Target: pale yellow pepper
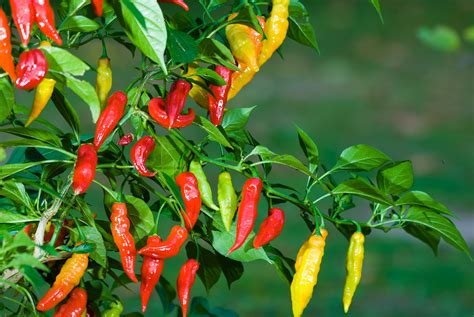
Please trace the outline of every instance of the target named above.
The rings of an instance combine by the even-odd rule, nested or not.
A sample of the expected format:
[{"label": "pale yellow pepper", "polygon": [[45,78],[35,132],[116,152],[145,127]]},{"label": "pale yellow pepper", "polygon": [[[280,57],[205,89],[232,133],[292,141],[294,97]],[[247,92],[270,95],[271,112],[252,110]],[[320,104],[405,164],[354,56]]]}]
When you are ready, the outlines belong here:
[{"label": "pale yellow pepper", "polygon": [[346,279],[343,294],[343,304],[345,313],[347,313],[349,309],[354,294],[359,283],[361,279],[363,262],[364,258],[364,243],[365,239],[364,235],[360,232],[355,232],[351,237],[346,260]]}]

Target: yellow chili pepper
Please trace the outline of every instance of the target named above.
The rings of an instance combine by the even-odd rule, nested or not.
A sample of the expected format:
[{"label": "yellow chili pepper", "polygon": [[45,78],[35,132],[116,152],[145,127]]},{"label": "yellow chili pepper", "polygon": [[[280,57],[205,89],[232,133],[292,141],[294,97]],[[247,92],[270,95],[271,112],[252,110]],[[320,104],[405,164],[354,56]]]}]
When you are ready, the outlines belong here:
[{"label": "yellow chili pepper", "polygon": [[361,278],[364,255],[364,243],[365,239],[364,235],[360,232],[355,232],[351,237],[349,247],[347,254],[346,263],[346,279],[343,294],[343,304],[345,313],[347,313],[351,304],[353,296]]},{"label": "yellow chili pepper", "polygon": [[97,75],[96,80],[96,92],[100,102],[102,108],[106,104],[107,98],[110,91],[112,87],[112,71],[110,61],[108,57],[98,59]]},{"label": "yellow chili pepper", "polygon": [[[301,260],[305,250],[307,249],[308,245],[308,240],[307,242],[306,240],[300,248],[297,255],[295,265],[295,269],[298,270],[298,269],[301,264]],[[322,234],[323,239],[326,239],[328,232],[326,229],[322,228],[320,228],[321,236]],[[315,231],[313,231],[313,236],[315,233]]]},{"label": "yellow chili pepper", "polygon": [[[201,107],[205,109],[208,109],[208,92],[200,86],[196,84],[193,83],[192,87],[189,93],[189,96]],[[196,73],[196,69],[193,64],[188,66],[188,71],[185,75],[190,77],[192,79],[205,85],[205,81],[199,76],[191,76]]]},{"label": "yellow chili pepper", "polygon": [[238,72],[234,72],[232,76],[232,82],[231,87],[228,94],[228,100],[229,100],[235,97],[241,89],[245,86],[252,80],[256,73],[256,72],[251,69],[251,68],[247,66],[242,64],[243,65],[239,65],[241,70]]}]

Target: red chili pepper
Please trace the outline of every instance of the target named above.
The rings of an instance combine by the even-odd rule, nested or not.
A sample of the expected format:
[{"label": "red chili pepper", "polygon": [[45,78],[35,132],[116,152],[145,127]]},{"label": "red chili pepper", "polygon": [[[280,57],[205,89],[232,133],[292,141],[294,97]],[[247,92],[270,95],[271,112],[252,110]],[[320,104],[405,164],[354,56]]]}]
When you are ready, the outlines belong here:
[{"label": "red chili pepper", "polygon": [[8,23],[8,19],[5,13],[0,6],[0,66],[10,77],[12,81],[16,81],[16,76],[14,62],[12,55],[11,36],[10,28]]},{"label": "red chili pepper", "polygon": [[271,208],[268,212],[268,217],[263,221],[257,234],[253,242],[254,248],[259,248],[262,246],[267,244],[274,239],[279,236],[283,228],[285,219],[284,213],[282,209],[278,208]]},{"label": "red chili pepper", "polygon": [[129,133],[125,135],[116,143],[120,146],[126,146],[130,144],[133,140],[134,139],[134,135],[131,133]]},{"label": "red chili pepper", "polygon": [[69,299],[62,305],[57,309],[53,316],[54,317],[81,317],[86,310],[87,300],[87,292],[83,289],[78,287],[73,290],[70,295]]},{"label": "red chili pepper", "polygon": [[103,13],[103,0],[92,0],[92,4],[94,9],[94,11],[97,16],[101,17]]},{"label": "red chili pepper", "polygon": [[16,83],[16,87],[22,89],[26,90],[30,90],[37,87],[39,83],[43,80],[48,71],[48,64],[45,56],[43,52],[39,49],[32,49],[32,50],[21,52],[18,63],[16,67],[17,78]]},{"label": "red chili pepper", "polygon": [[155,147],[155,142],[153,138],[149,136],[144,136],[134,144],[132,148],[130,153],[132,162],[135,168],[140,175],[147,177],[153,177],[157,172],[150,172],[146,166],[146,162],[149,156],[153,151]]},{"label": "red chili pepper", "polygon": [[31,0],[10,0],[10,5],[12,13],[12,16],[20,36],[21,41],[23,46],[27,46],[29,42],[31,32],[34,21],[34,11],[33,4]]},{"label": "red chili pepper", "polygon": [[89,144],[82,144],[79,148],[76,162],[74,170],[72,186],[75,195],[84,194],[92,182],[95,176],[97,163],[97,154],[95,149],[93,145]]},{"label": "red chili pepper", "polygon": [[138,251],[139,254],[162,259],[170,258],[176,256],[179,252],[182,246],[188,237],[188,233],[186,229],[180,226],[174,226],[166,240],[156,244],[152,245],[147,245]]},{"label": "red chili pepper", "polygon": [[195,114],[193,109],[189,108],[187,114],[182,114],[178,115],[174,123],[171,125],[170,120],[165,108],[165,102],[162,98],[158,98],[154,98],[150,100],[148,107],[150,116],[159,124],[165,128],[182,128],[191,125],[195,118]]},{"label": "red chili pepper", "polygon": [[112,235],[115,243],[119,251],[124,271],[129,278],[136,284],[137,280],[134,272],[136,259],[136,250],[134,240],[129,231],[130,229],[130,222],[127,216],[127,208],[125,203],[115,202],[112,207],[112,212],[110,218]]},{"label": "red chili pepper", "polygon": [[177,291],[179,300],[182,307],[182,316],[185,317],[187,316],[188,307],[190,299],[191,288],[195,282],[196,274],[199,268],[199,263],[194,259],[189,259],[181,268],[177,281]]},{"label": "red chili pepper", "polygon": [[[155,258],[148,256],[144,256],[142,265],[141,270],[141,278],[140,293],[142,304],[142,312],[145,313],[150,296],[159,280],[163,269],[164,264],[164,260]],[[147,246],[157,246],[161,243],[161,239],[158,235],[154,235],[147,238]]]},{"label": "red chili pepper", "polygon": [[170,124],[173,125],[175,120],[184,108],[187,97],[191,88],[191,84],[183,79],[179,79],[172,84],[169,92],[166,99],[165,107],[168,115],[170,119]]},{"label": "red chili pepper", "polygon": [[180,6],[187,11],[189,11],[189,8],[186,3],[182,0],[159,0],[159,2],[166,3],[171,3],[176,4]]},{"label": "red chili pepper", "polygon": [[54,246],[57,247],[63,244],[65,238],[68,233],[68,231],[67,226],[71,226],[70,221],[66,220],[64,220],[62,224],[62,226],[59,232],[56,240]]},{"label": "red chili pepper", "polygon": [[94,140],[94,147],[98,150],[115,128],[122,117],[124,113],[124,110],[128,100],[126,94],[120,91],[117,91],[109,97],[106,108],[103,111],[99,117],[96,124],[96,130]]},{"label": "red chili pepper", "polygon": [[246,181],[244,185],[241,193],[242,197],[241,201],[239,205],[238,214],[237,226],[236,231],[236,239],[234,245],[229,249],[228,255],[242,246],[253,229],[258,210],[258,204],[262,187],[262,181],[258,178],[251,178]]},{"label": "red chili pepper", "polygon": [[201,197],[200,192],[198,188],[198,182],[194,174],[190,172],[183,172],[176,177],[176,183],[180,188],[184,203],[185,207],[185,212],[182,212],[187,230],[191,231],[197,221],[200,212],[201,206]]},{"label": "red chili pepper", "polygon": [[212,123],[216,126],[220,125],[222,121],[229,91],[232,83],[232,77],[233,71],[223,66],[218,65],[215,69],[216,73],[222,77],[226,83],[224,86],[210,85],[210,88],[214,95],[210,94],[208,95],[208,99],[210,119]]},{"label": "red chili pepper", "polygon": [[49,243],[54,233],[55,229],[55,225],[53,223],[49,222],[47,226],[47,229],[44,235],[44,241],[45,243]]},{"label": "red chili pepper", "polygon": [[56,29],[55,24],[54,12],[50,4],[49,0],[32,0],[34,8],[35,14],[35,20],[38,25],[39,29],[49,38],[54,41],[59,45],[62,45],[62,40]]}]

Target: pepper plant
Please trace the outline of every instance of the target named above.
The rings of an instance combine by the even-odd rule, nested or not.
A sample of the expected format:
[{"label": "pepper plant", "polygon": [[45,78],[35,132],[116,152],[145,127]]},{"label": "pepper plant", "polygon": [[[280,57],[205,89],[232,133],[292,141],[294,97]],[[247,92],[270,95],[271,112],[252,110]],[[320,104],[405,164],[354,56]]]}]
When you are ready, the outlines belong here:
[{"label": "pepper plant", "polygon": [[[0,13],[0,69],[0,157],[7,160],[0,168],[0,265],[3,296],[0,309],[7,314],[44,315],[56,308],[56,316],[78,316],[86,311],[95,316],[118,316],[123,310],[119,290],[139,282],[142,307],[126,307],[128,313],[146,313],[149,297],[157,289],[165,313],[197,314],[191,290],[197,275],[207,290],[211,289],[222,274],[230,286],[242,276],[245,263],[261,260],[278,271],[283,280],[281,287],[288,287],[294,316],[300,316],[311,299],[323,258],[326,237],[338,231],[350,240],[346,266],[347,273],[343,302],[346,313],[362,275],[364,243],[369,243],[372,230],[403,231],[427,244],[435,253],[441,240],[471,256],[465,241],[451,220],[455,214],[427,193],[412,189],[413,175],[411,161],[394,161],[386,154],[368,145],[355,145],[343,150],[334,166],[324,164],[313,139],[298,127],[295,136],[303,152],[296,156],[273,151],[259,142],[247,127],[255,108],[234,104],[231,99],[251,87],[252,78],[265,70],[264,65],[277,51],[287,37],[318,51],[316,39],[303,3],[298,0],[251,1],[241,0],[158,1],[153,0],[73,1],[2,1]],[[123,91],[116,91],[111,78],[115,61],[108,59],[107,49],[114,40],[137,56],[139,73]],[[278,237],[289,217],[302,217],[308,231],[308,240],[303,242],[298,254],[283,254],[278,248]],[[100,42],[103,50],[97,53],[97,69],[76,56],[76,49],[90,42]],[[301,190],[280,183],[271,170],[277,165],[297,171]],[[181,253],[188,257],[177,278],[166,274],[166,260]],[[65,131],[58,129],[55,120],[41,113],[46,106],[55,108],[68,127]],[[14,98],[16,89],[35,91],[30,105],[19,105]],[[351,218],[347,211],[364,202],[371,216]],[[77,110],[81,102],[90,108],[90,118],[80,120]],[[96,125],[95,131],[86,130],[84,120],[92,120]],[[206,176],[218,172],[218,184],[209,183]],[[88,73],[96,74],[96,83],[83,79]],[[269,215],[262,223],[256,223],[257,213]],[[374,6],[380,15],[379,1],[371,0]],[[220,310],[222,315],[233,316],[231,310]],[[178,278],[176,287],[170,280]]]}]

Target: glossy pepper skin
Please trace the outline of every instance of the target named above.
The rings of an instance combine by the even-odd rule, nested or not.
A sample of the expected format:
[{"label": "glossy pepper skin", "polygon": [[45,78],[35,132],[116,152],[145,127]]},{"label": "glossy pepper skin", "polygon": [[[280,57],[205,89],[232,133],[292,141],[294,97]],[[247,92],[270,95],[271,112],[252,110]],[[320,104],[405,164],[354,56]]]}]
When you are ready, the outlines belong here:
[{"label": "glossy pepper skin", "polygon": [[98,61],[96,84],[95,86],[97,95],[99,99],[100,103],[103,108],[107,100],[108,95],[112,87],[112,71],[109,57],[108,59],[106,56],[105,58],[100,58]]},{"label": "glossy pepper skin", "polygon": [[135,275],[136,250],[134,240],[130,232],[130,223],[128,216],[127,208],[125,203],[115,202],[112,206],[112,212],[110,218],[112,235],[115,243],[119,251],[124,271],[131,281],[135,283],[138,281]]},{"label": "glossy pepper skin", "polygon": [[62,40],[56,29],[55,24],[54,12],[50,4],[49,0],[32,0],[33,5],[35,13],[35,20],[38,26],[42,33],[55,42],[59,45],[62,45]]},{"label": "glossy pepper skin", "polygon": [[113,302],[107,310],[102,313],[101,312],[101,317],[120,317],[120,315],[123,311],[123,306],[121,302],[117,301],[115,302]]},{"label": "glossy pepper skin", "polygon": [[223,66],[220,65],[215,68],[216,73],[222,77],[226,83],[226,84],[222,86],[210,85],[210,88],[214,95],[209,94],[208,98],[209,112],[211,122],[216,126],[220,125],[224,116],[224,112],[226,104],[228,99],[228,95],[232,82],[232,77],[233,71]]},{"label": "glossy pepper skin", "polygon": [[182,0],[159,0],[159,2],[166,3],[172,3],[181,6],[184,10],[189,11],[189,8],[186,3]]},{"label": "glossy pepper skin", "polygon": [[364,243],[365,239],[364,235],[360,232],[355,232],[351,237],[349,247],[347,254],[346,263],[346,277],[344,289],[343,294],[343,304],[345,313],[347,313],[349,309],[354,294],[359,283],[361,279],[363,262],[364,258]]},{"label": "glossy pepper skin", "polygon": [[314,287],[317,283],[318,276],[322,259],[324,254],[325,240],[323,236],[312,235],[307,241],[306,247],[300,257],[299,266],[295,265],[296,271],[290,287],[292,304],[293,316],[297,317],[301,316],[304,310],[310,301],[312,296]]},{"label": "glossy pepper skin", "polygon": [[[198,105],[199,106],[205,109],[208,109],[208,92],[203,88],[200,85],[193,83],[192,87],[189,93],[189,95]],[[192,64],[188,65],[188,70],[186,74],[186,76],[190,76],[191,79],[200,83],[200,84],[205,85],[205,81],[199,76],[195,75],[192,75],[197,73],[196,68],[199,66],[195,64]]]},{"label": "glossy pepper skin", "polygon": [[197,272],[199,268],[199,263],[193,259],[189,259],[181,268],[177,281],[177,290],[178,296],[182,309],[182,316],[186,317],[191,296],[190,297],[192,287],[194,284]]},{"label": "glossy pepper skin", "polygon": [[42,311],[47,311],[53,308],[67,296],[79,283],[87,268],[89,254],[84,254],[74,253],[64,264],[51,287],[39,301],[36,307],[37,310]]},{"label": "glossy pepper skin", "polygon": [[32,49],[21,53],[19,59],[18,63],[16,67],[17,78],[15,83],[17,88],[26,90],[30,90],[38,86],[38,85],[43,79],[46,75],[48,71],[48,65],[44,53],[39,49]]},{"label": "glossy pepper skin", "polygon": [[33,4],[31,0],[10,0],[10,5],[13,19],[20,36],[23,47],[28,45],[34,20],[34,11]]},{"label": "glossy pepper skin", "polygon": [[180,226],[174,226],[166,240],[152,245],[147,245],[138,251],[139,254],[159,259],[163,259],[170,258],[176,256],[179,252],[182,246],[188,237],[188,233],[186,229]]},{"label": "glossy pepper skin", "polygon": [[146,162],[149,156],[153,151],[156,145],[154,139],[149,136],[144,136],[139,140],[135,143],[131,150],[130,154],[132,162],[135,168],[141,176],[149,177],[153,177],[157,172],[150,172],[146,166]]},{"label": "glossy pepper skin", "polygon": [[[298,251],[295,263],[295,268],[297,271],[300,265],[301,265],[302,257],[304,253],[304,252],[307,248],[309,239],[306,241],[305,241]],[[328,237],[328,232],[326,229],[322,228],[320,228],[320,232],[323,239],[326,239],[327,235]],[[315,232],[314,230],[313,235]]]},{"label": "glossy pepper skin", "polygon": [[187,97],[191,88],[191,84],[183,79],[179,79],[172,84],[169,92],[166,98],[165,107],[167,113],[170,121],[170,126],[173,126],[174,123],[179,115],[180,115],[184,108]]},{"label": "glossy pepper skin", "polygon": [[101,17],[103,13],[103,0],[92,0],[92,4],[94,9],[94,11],[97,16]]},{"label": "glossy pepper skin", "polygon": [[39,84],[36,89],[33,103],[31,111],[29,117],[25,123],[26,128],[36,119],[37,119],[44,109],[45,108],[53,93],[56,82],[54,79],[44,78]]},{"label": "glossy pepper skin", "polygon": [[129,133],[120,138],[120,140],[116,143],[120,146],[126,146],[130,144],[133,140],[134,139],[134,135],[131,133]]},{"label": "glossy pepper skin", "polygon": [[15,82],[17,77],[15,71],[14,61],[12,56],[11,35],[10,28],[8,23],[8,19],[5,13],[0,6],[0,66],[10,77],[13,82]]},{"label": "glossy pepper skin", "polygon": [[200,161],[193,160],[190,164],[189,168],[189,172],[191,172],[196,178],[198,182],[198,188],[200,193],[201,199],[203,204],[209,208],[215,210],[220,209],[214,204],[213,199],[212,191],[210,183],[209,183],[205,174],[203,168],[199,162]]},{"label": "glossy pepper skin", "polygon": [[235,190],[233,186],[231,176],[229,172],[223,172],[219,174],[218,181],[218,194],[217,198],[219,206],[221,216],[224,226],[228,232],[230,230],[235,213],[237,209],[238,202],[238,198],[236,194]]},{"label": "glossy pepper skin", "polygon": [[[140,294],[142,305],[142,312],[145,313],[148,303],[150,296],[158,282],[162,272],[164,264],[164,260],[162,259],[150,257],[145,255],[143,259],[143,263],[141,269],[141,277]],[[154,235],[147,238],[147,246],[159,246],[161,239],[158,235]]]},{"label": "glossy pepper skin", "polygon": [[182,128],[188,126],[192,124],[195,118],[195,114],[193,109],[189,108],[187,114],[181,114],[177,116],[176,120],[172,124],[165,107],[165,101],[161,98],[157,97],[150,100],[148,107],[149,113],[152,118],[161,126],[168,129],[173,128]]},{"label": "glossy pepper skin", "polygon": [[262,190],[262,181],[258,178],[251,178],[246,181],[244,185],[241,193],[242,197],[241,201],[239,205],[238,214],[237,226],[236,233],[236,239],[234,244],[227,253],[230,254],[242,246],[251,232],[254,226],[255,220],[257,216],[258,210],[258,203],[260,198],[260,194]]},{"label": "glossy pepper skin", "polygon": [[75,195],[79,195],[85,193],[88,188],[94,179],[96,171],[97,161],[97,154],[95,149],[93,145],[89,144],[82,144],[79,148],[76,162],[73,175],[72,187]]},{"label": "glossy pepper skin", "polygon": [[115,128],[122,117],[124,113],[124,110],[128,100],[126,95],[122,92],[118,91],[111,95],[108,100],[106,108],[102,112],[99,117],[96,124],[96,128],[94,140],[94,146],[98,151],[102,145]]},{"label": "glossy pepper skin", "polygon": [[254,248],[259,248],[262,246],[267,244],[279,236],[283,228],[285,220],[284,211],[279,208],[271,208],[268,213],[268,217],[263,221],[257,234],[253,242]]},{"label": "glossy pepper skin", "polygon": [[69,298],[66,303],[65,303],[58,308],[52,317],[81,317],[86,310],[87,300],[87,292],[83,289],[78,287],[74,289],[71,293]]},{"label": "glossy pepper skin", "polygon": [[201,195],[198,186],[198,181],[194,174],[190,172],[183,172],[176,177],[176,185],[180,188],[185,208],[185,212],[183,212],[183,215],[186,227],[188,231],[191,231],[198,219],[201,207]]}]

